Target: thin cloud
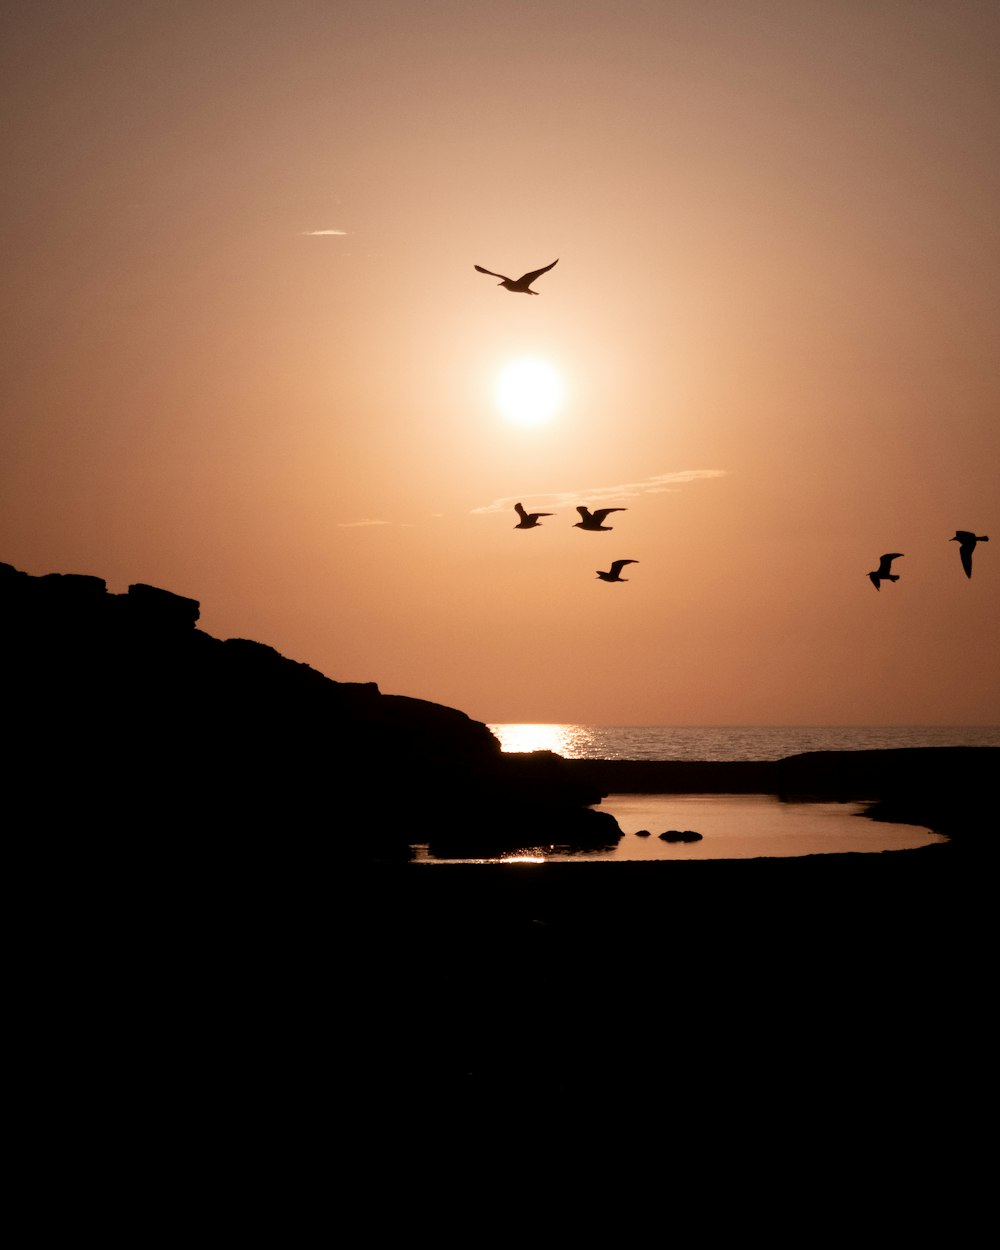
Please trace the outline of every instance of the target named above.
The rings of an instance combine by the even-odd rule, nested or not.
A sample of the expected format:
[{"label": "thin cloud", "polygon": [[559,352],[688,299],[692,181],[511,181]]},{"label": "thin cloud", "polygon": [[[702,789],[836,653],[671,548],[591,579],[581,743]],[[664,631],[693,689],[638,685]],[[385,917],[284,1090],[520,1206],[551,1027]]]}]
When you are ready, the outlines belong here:
[{"label": "thin cloud", "polygon": [[371,526],[385,526],[393,523],[383,520],[366,518],[353,521],[336,523],[339,528],[353,528]]},{"label": "thin cloud", "polygon": [[342,230],[328,229],[317,230],[300,232],[303,236],[311,237],[324,236],[346,236],[348,232]]},{"label": "thin cloud", "polygon": [[699,470],[687,470],[655,475],[641,481],[610,486],[591,487],[583,490],[571,492],[558,492],[505,497],[471,510],[473,514],[484,514],[510,511],[518,500],[530,500],[533,506],[574,507],[582,502],[592,507],[596,503],[637,497],[642,495],[667,493],[676,490],[679,484],[725,476],[728,471],[719,469],[703,469]]}]

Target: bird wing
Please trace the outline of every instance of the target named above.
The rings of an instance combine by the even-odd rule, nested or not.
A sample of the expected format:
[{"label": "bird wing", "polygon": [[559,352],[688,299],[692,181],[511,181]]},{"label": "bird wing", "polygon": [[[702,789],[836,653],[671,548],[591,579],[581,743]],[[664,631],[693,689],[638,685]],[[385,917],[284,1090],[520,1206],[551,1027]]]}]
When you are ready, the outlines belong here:
[{"label": "bird wing", "polygon": [[894,559],[901,557],[903,553],[886,553],[881,556],[878,572],[880,576],[884,576],[888,575],[891,568],[891,564]]},{"label": "bird wing", "polygon": [[612,562],[611,569],[612,574],[617,574],[626,565],[638,562],[637,560],[629,559],[623,559]]},{"label": "bird wing", "polygon": [[584,521],[590,520],[591,515],[588,508],[584,506],[577,506],[576,509]]},{"label": "bird wing", "polygon": [[960,543],[960,556],[963,568],[967,576],[971,578],[972,568],[972,555],[975,543]]},{"label": "bird wing", "polygon": [[557,260],[542,268],[524,274],[518,281],[521,284],[529,285],[537,278],[548,271],[558,263],[558,257]]},{"label": "bird wing", "polygon": [[517,514],[520,518],[524,519],[527,514],[524,509],[522,503],[519,502],[514,505],[514,509]]},{"label": "bird wing", "polygon": [[480,273],[487,274],[491,276],[495,276],[505,281],[511,281],[506,276],[484,268],[478,265],[474,265],[474,269]]},{"label": "bird wing", "polygon": [[622,507],[609,507],[595,510],[593,517],[601,524],[610,513],[618,511],[628,510]]}]

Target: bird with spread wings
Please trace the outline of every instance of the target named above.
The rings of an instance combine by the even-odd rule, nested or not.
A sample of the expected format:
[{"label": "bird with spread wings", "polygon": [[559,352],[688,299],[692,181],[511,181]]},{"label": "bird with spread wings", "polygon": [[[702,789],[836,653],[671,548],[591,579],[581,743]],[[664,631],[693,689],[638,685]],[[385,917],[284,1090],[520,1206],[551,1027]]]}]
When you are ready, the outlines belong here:
[{"label": "bird with spread wings", "polygon": [[880,590],[880,582],[885,579],[894,582],[899,581],[899,575],[891,573],[891,566],[894,559],[902,557],[903,553],[886,553],[881,556],[878,568],[867,575],[874,585],[876,590]]},{"label": "bird with spread wings", "polygon": [[473,265],[476,271],[482,273],[501,278],[499,285],[512,292],[532,294],[536,295],[540,293],[529,288],[532,282],[558,264],[558,259],[547,266],[524,274],[515,280],[477,265]]},{"label": "bird with spread wings", "polygon": [[613,527],[604,524],[607,516],[613,512],[628,510],[621,507],[611,507],[596,509],[592,512],[586,507],[581,505],[576,508],[582,519],[574,525],[584,530],[597,531],[610,531]]},{"label": "bird with spread wings", "polygon": [[972,531],[957,530],[955,535],[950,541],[958,541],[960,545],[959,549],[962,565],[967,577],[971,579],[972,571],[972,556],[977,543],[990,541],[988,536],[978,536]]},{"label": "bird with spread wings", "polygon": [[620,559],[612,562],[610,569],[607,571],[597,571],[597,577],[608,582],[624,582],[628,580],[620,576],[621,570],[624,566],[639,561],[632,559]]},{"label": "bird with spread wings", "polygon": [[525,529],[538,527],[540,523],[540,518],[554,515],[546,512],[534,512],[530,513],[525,510],[521,502],[514,504],[515,511],[520,519],[514,528]]}]

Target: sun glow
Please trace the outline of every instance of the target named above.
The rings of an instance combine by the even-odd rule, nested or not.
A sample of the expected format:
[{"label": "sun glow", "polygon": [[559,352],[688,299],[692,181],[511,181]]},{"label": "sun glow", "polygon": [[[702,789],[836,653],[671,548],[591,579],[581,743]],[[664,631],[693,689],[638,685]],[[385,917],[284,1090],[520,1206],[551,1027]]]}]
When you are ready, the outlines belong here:
[{"label": "sun glow", "polygon": [[525,427],[537,427],[547,422],[560,407],[564,394],[564,385],[561,377],[555,369],[545,361],[535,358],[521,358],[511,362],[500,372],[495,384],[494,395],[498,408],[512,423]]}]

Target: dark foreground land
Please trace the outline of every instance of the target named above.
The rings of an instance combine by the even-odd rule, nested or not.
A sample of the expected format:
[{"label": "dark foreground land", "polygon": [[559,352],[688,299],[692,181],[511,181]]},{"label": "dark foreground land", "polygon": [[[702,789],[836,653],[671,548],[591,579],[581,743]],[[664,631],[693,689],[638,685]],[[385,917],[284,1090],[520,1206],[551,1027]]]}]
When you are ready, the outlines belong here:
[{"label": "dark foreground land", "polygon": [[[846,1217],[877,1177],[901,1201],[900,1174],[922,1223],[956,1217],[943,1177],[986,1183],[968,1120],[986,1113],[994,1068],[994,884],[955,844],[902,852],[767,861],[479,866],[370,865],[342,871],[310,836],[247,839],[211,857],[192,839],[158,839],[156,847],[59,847],[35,879],[17,882],[31,919],[18,927],[17,956],[27,981],[14,1029],[30,1051],[13,1066],[31,1092],[31,1114],[20,1147],[80,1182],[63,1187],[84,1210],[113,1172],[115,1190],[169,1222],[200,1192],[249,1223],[275,1191],[314,1196],[345,1185],[378,1220],[408,1191],[407,1226],[449,1222],[457,1189],[479,1196],[481,1219],[512,1218],[522,1185],[548,1187],[545,1203],[572,1208],[558,1218],[589,1219],[591,1185],[613,1204],[643,1178],[638,1196],[700,1206],[694,1195],[747,1183],[767,1203],[793,1184],[797,1203],[810,1193],[825,1222]],[[276,1242],[299,1216],[298,1199],[267,1216]]]},{"label": "dark foreground land", "polygon": [[[833,1212],[850,1203],[860,1176],[884,1176],[901,1167],[911,1180],[953,1165],[972,1176],[981,1170],[963,1124],[972,1107],[983,1107],[993,1078],[994,886],[985,842],[991,835],[986,818],[972,826],[945,819],[929,808],[914,823],[950,826],[953,842],[912,851],[803,857],[799,859],[598,864],[398,866],[371,871],[352,896],[358,923],[352,947],[364,1053],[357,1068],[376,1102],[385,1094],[415,1118],[459,1123],[467,1145],[499,1132],[525,1136],[527,1156],[546,1167],[549,1152],[610,1153],[630,1174],[663,1173],[675,1184],[697,1186],[716,1170],[789,1176],[800,1166],[829,1193]],[[940,1188],[932,1188],[921,1200],[928,1219]]]},{"label": "dark foreground land", "polygon": [[[31,1098],[19,1145],[81,1210],[104,1216],[110,1172],[116,1212],[124,1199],[181,1232],[206,1200],[280,1242],[301,1215],[300,1203],[346,1187],[379,1222],[394,1212],[410,1228],[452,1222],[457,1192],[482,1204],[476,1220],[517,1219],[522,1188],[539,1186],[560,1220],[590,1220],[592,1186],[614,1207],[638,1184],[636,1197],[695,1209],[691,1218],[798,1224],[787,1188],[825,1223],[855,1224],[874,1185],[914,1223],[953,1233],[955,1182],[978,1189],[989,1182],[969,1121],[987,1115],[995,1065],[995,895],[985,823],[953,830],[953,842],[909,851],[772,860],[498,866],[341,863],[315,831],[276,831],[207,843],[192,835],[52,841],[32,872],[17,874],[15,1036],[25,1043],[11,1067]],[[769,1211],[745,1212],[724,1200],[743,1185]],[[481,1243],[460,1218],[457,1236]]]},{"label": "dark foreground land", "polygon": [[948,833],[950,842],[913,851],[750,860],[603,864],[384,866],[363,877],[352,902],[366,911],[358,931],[356,975],[375,986],[367,1057],[392,1055],[401,1041],[411,1064],[406,1089],[502,1120],[523,1115],[552,1126],[608,1114],[627,1131],[664,1116],[673,1140],[694,1146],[717,1129],[741,1141],[775,1129],[805,1142],[814,1134],[850,1133],[852,1158],[861,1159],[877,1134],[885,1149],[938,1152],[943,1119],[956,1132],[963,1102],[982,1098],[993,937],[991,790],[999,753],[955,751],[928,756],[879,752],[791,761],[768,767],[617,764],[580,766],[602,790],[757,792],[873,801],[873,812]]}]

